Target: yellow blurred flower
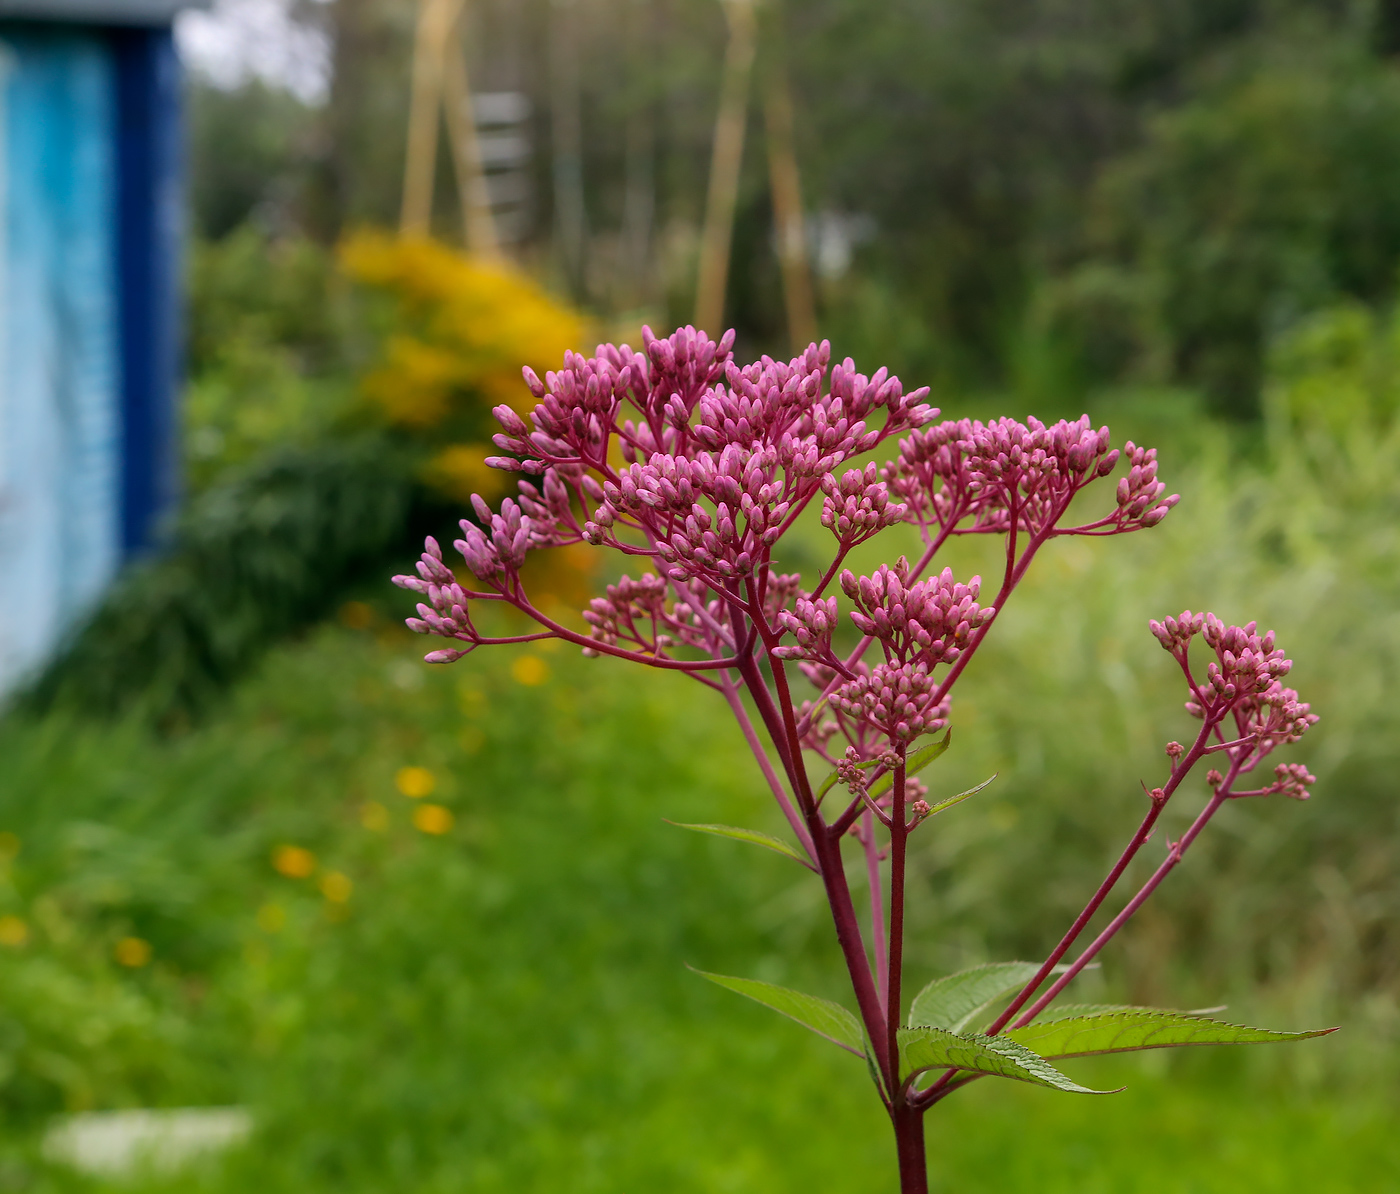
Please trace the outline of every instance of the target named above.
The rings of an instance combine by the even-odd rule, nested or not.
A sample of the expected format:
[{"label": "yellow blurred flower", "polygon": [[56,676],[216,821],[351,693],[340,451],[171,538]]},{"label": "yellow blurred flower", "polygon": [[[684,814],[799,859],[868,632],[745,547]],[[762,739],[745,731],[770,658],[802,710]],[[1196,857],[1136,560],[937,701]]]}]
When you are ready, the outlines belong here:
[{"label": "yellow blurred flower", "polygon": [[290,878],[305,878],[311,875],[316,867],[315,856],[308,850],[294,845],[281,845],[273,852],[273,865],[278,872]]},{"label": "yellow blurred flower", "polygon": [[424,477],[433,487],[453,498],[466,502],[475,494],[479,494],[491,502],[515,491],[515,475],[488,466],[485,462],[488,456],[500,454],[493,444],[454,444],[437,453],[428,463]]},{"label": "yellow blurred flower", "polygon": [[127,937],[120,940],[115,947],[114,954],[116,960],[119,964],[131,968],[140,968],[149,963],[152,953],[152,946],[143,939],[136,937]]},{"label": "yellow blurred flower", "polygon": [[577,313],[553,299],[526,275],[504,263],[474,259],[426,238],[404,238],[381,232],[363,231],[350,236],[339,249],[342,267],[351,278],[395,298],[401,330],[386,343],[383,362],[365,379],[365,391],[394,423],[421,428],[435,427],[452,414],[474,409],[483,413],[502,401],[524,411],[535,405],[519,374],[527,364],[541,374],[560,365],[564,353],[583,341],[584,323]]},{"label": "yellow blurred flower", "polygon": [[445,807],[437,804],[426,803],[414,808],[413,819],[414,826],[422,832],[434,835],[443,835],[450,831],[454,822],[454,817],[451,811]]},{"label": "yellow blurred flower", "polygon": [[347,876],[339,872],[329,872],[321,878],[319,886],[326,899],[336,903],[344,903],[349,900],[353,891],[353,883]]},{"label": "yellow blurred flower", "polygon": [[367,603],[360,601],[349,601],[342,606],[339,612],[339,618],[342,624],[350,629],[359,630],[369,629],[374,620],[374,611]]},{"label": "yellow blurred flower", "polygon": [[436,789],[436,779],[432,772],[426,768],[419,766],[405,766],[396,773],[395,782],[399,792],[410,798],[419,799],[428,796]]},{"label": "yellow blurred flower", "polygon": [[538,686],[546,683],[550,675],[550,670],[545,661],[534,655],[527,654],[516,658],[511,665],[512,674],[518,683],[527,686]]},{"label": "yellow blurred flower", "polygon": [[21,947],[27,943],[29,936],[29,930],[25,921],[19,917],[11,914],[0,916],[0,946],[15,948]]},{"label": "yellow blurred flower", "polygon": [[370,801],[363,804],[360,809],[360,820],[365,829],[375,832],[383,832],[388,828],[390,819],[388,809],[381,803],[374,801]]}]

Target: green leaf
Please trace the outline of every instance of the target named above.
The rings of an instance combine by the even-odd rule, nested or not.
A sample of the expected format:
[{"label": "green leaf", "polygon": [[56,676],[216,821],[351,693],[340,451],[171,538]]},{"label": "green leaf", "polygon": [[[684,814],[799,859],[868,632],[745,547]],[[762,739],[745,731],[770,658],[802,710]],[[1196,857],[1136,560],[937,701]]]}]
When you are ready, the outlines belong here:
[{"label": "green leaf", "polygon": [[927,815],[932,816],[951,807],[976,794],[987,787],[996,779],[999,773],[994,773],[991,777],[979,784],[952,797],[946,799],[933,806]]},{"label": "green leaf", "polygon": [[925,1070],[952,1068],[1013,1079],[1075,1093],[1109,1093],[1080,1086],[1026,1046],[1004,1036],[987,1036],[977,1033],[955,1033],[939,1027],[923,1026],[898,1031],[901,1082]]},{"label": "green leaf", "polygon": [[862,1024],[852,1012],[834,1002],[757,980],[721,975],[695,970],[701,976],[718,985],[743,995],[773,1009],[858,1056],[866,1056]]},{"label": "green leaf", "polygon": [[725,837],[758,845],[795,860],[811,869],[810,862],[795,848],[777,837],[755,830],[715,824],[687,824],[667,821],[667,823],[698,832]]},{"label": "green leaf", "polygon": [[1040,964],[1024,962],[1008,962],[982,965],[934,980],[924,987],[911,1003],[908,1022],[910,1027],[925,1025],[960,1031],[997,1000],[1020,989],[1038,972]]},{"label": "green leaf", "polygon": [[[905,772],[906,777],[913,776],[944,753],[950,745],[951,728],[949,728],[941,739],[908,756],[906,760]],[[893,772],[887,772],[868,787],[868,794],[873,800],[893,785]]]},{"label": "green leaf", "polygon": [[1005,1036],[1047,1057],[1070,1057],[1138,1050],[1201,1045],[1287,1042],[1334,1033],[1335,1028],[1302,1032],[1280,1032],[1230,1024],[1179,1011],[1147,1008],[1133,1008],[1037,1023],[1006,1031]]}]

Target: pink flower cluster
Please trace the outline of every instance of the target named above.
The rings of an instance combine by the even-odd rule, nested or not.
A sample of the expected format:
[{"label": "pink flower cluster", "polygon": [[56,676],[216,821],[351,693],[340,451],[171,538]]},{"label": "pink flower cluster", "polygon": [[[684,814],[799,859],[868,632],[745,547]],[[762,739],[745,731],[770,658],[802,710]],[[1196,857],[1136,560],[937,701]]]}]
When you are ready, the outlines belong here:
[{"label": "pink flower cluster", "polygon": [[[1256,622],[1231,627],[1213,614],[1185,611],[1179,616],[1149,623],[1150,629],[1183,669],[1192,693],[1185,709],[1213,729],[1231,717],[1235,733],[1228,743],[1218,729],[1213,730],[1220,742],[1209,749],[1226,752],[1233,764],[1232,777],[1252,771],[1276,746],[1296,742],[1318,718],[1294,690],[1283,685],[1280,679],[1291,671],[1292,662],[1276,644],[1273,631],[1259,635]],[[1302,800],[1308,796],[1307,785],[1316,782],[1301,765],[1279,765],[1275,783],[1266,790],[1242,792],[1222,788],[1225,795],[1257,795],[1281,792]],[[1197,680],[1190,667],[1189,649],[1198,634],[1215,656],[1207,662],[1205,680]]]},{"label": "pink flower cluster", "polygon": [[1074,422],[1061,421],[1049,426],[1031,417],[1025,424],[1005,417],[988,424],[973,420],[950,421],[928,427],[903,441],[899,457],[884,468],[881,474],[894,492],[908,503],[915,521],[951,533],[1003,533],[1013,526],[1030,534],[1109,534],[1155,526],[1179,500],[1179,495],[1166,496],[1165,485],[1156,479],[1156,452],[1128,443],[1123,450],[1132,468],[1119,485],[1117,511],[1095,522],[1071,528],[1057,527],[1075,495],[1088,484],[1111,473],[1119,463],[1119,450],[1110,448],[1108,428],[1093,430],[1087,415]]}]

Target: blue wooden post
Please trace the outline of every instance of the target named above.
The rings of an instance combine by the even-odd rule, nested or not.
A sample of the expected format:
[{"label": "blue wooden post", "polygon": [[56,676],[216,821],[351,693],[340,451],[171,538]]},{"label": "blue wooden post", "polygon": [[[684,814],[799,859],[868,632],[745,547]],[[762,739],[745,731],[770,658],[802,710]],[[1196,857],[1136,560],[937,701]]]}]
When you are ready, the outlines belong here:
[{"label": "blue wooden post", "polygon": [[0,0],[0,694],[35,669],[107,586],[122,559],[152,548],[177,488],[177,407],[182,229],[180,84],[170,20],[189,0]]},{"label": "blue wooden post", "polygon": [[122,428],[122,504],[120,521],[123,552],[129,555],[152,546],[161,515],[170,508],[176,493],[178,462],[176,399],[179,371],[179,270],[182,227],[180,104],[178,63],[169,26],[114,29],[109,36],[114,53],[117,195],[117,272],[119,288]]}]

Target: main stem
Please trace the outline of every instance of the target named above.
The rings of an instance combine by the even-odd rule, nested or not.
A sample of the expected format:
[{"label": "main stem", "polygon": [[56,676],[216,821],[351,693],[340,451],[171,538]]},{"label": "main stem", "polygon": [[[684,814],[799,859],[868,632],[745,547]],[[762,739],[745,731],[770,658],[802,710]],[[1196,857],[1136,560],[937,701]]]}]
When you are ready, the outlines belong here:
[{"label": "main stem", "polygon": [[902,952],[904,932],[904,899],[907,832],[905,805],[905,760],[901,757],[895,768],[892,787],[890,901],[886,1010],[887,1047],[894,1071],[892,1090],[897,1108],[904,1098],[893,1087],[899,1083],[898,1062],[899,1055],[897,1034],[901,1019]]},{"label": "main stem", "polygon": [[926,1194],[928,1188],[922,1111],[910,1105],[900,1080],[898,1031],[902,1018],[901,993],[907,839],[905,761],[901,758],[894,771],[892,788],[890,902],[886,1017],[887,1044],[893,1072],[891,1117],[895,1132],[902,1194]]},{"label": "main stem", "polygon": [[928,1181],[923,1112],[906,1104],[891,1111],[896,1140],[901,1194],[928,1194]]}]

